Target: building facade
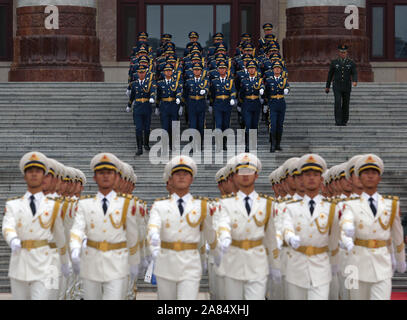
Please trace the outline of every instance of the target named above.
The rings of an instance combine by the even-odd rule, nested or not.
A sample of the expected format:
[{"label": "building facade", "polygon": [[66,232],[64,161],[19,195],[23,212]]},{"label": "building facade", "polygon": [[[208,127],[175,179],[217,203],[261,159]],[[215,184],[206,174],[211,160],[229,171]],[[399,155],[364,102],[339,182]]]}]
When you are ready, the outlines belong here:
[{"label": "building facade", "polygon": [[[361,81],[390,82],[407,82],[407,18],[407,0],[188,0],[13,0],[0,0],[0,81],[94,81],[121,82],[127,80],[128,56],[139,32],[148,31],[152,47],[157,47],[161,33],[171,33],[180,53],[188,41],[188,32],[194,30],[200,34],[200,43],[204,46],[209,46],[214,33],[223,31],[232,53],[242,32],[250,32],[255,40],[263,35],[261,27],[265,22],[273,23],[275,33],[280,41],[290,74],[291,81],[325,81],[329,60],[335,57],[338,44],[344,42],[351,46],[350,55],[358,63]],[[46,5],[56,5],[59,13],[59,30],[47,30],[43,23],[48,15],[44,11]],[[355,5],[358,9],[359,29],[349,29],[345,28],[345,21],[353,12],[344,13],[347,5]]]}]

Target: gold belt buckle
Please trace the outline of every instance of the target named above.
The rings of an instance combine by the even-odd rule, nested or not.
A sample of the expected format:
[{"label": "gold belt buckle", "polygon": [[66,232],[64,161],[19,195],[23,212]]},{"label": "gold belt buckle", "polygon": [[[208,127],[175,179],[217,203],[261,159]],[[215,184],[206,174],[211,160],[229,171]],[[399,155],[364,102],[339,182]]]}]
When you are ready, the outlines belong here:
[{"label": "gold belt buckle", "polygon": [[107,252],[108,250],[108,243],[105,241],[101,242],[99,244],[99,250],[103,252]]},{"label": "gold belt buckle", "polygon": [[250,245],[248,240],[244,240],[243,242],[242,240],[242,249],[246,250],[246,251],[250,249]]},{"label": "gold belt buckle", "polygon": [[376,240],[372,240],[372,239],[368,241],[368,247],[371,248],[377,248],[377,242]]},{"label": "gold belt buckle", "polygon": [[314,248],[310,246],[306,247],[305,253],[307,256],[311,256],[314,255]]},{"label": "gold belt buckle", "polygon": [[173,250],[176,251],[182,251],[182,243],[179,241],[175,242],[173,244]]}]

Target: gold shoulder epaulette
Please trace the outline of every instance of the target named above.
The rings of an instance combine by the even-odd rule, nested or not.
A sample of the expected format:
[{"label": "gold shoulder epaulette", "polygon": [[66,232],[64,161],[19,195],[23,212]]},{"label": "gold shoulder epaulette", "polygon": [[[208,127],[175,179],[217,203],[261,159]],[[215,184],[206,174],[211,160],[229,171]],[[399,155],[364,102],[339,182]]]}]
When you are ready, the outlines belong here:
[{"label": "gold shoulder epaulette", "polygon": [[287,201],[286,200],[286,204],[290,204],[297,203],[303,201],[302,199],[294,200],[296,199],[292,199]]},{"label": "gold shoulder epaulette", "polygon": [[399,197],[398,196],[384,195],[383,198],[386,199],[394,200],[399,201]]},{"label": "gold shoulder epaulette", "polygon": [[344,199],[344,201],[361,200],[360,199],[362,198],[358,197],[352,197]]},{"label": "gold shoulder epaulette", "polygon": [[18,196],[16,197],[10,198],[6,201],[13,201],[24,197],[22,196]]},{"label": "gold shoulder epaulette", "polygon": [[89,199],[95,197],[92,195],[88,195],[86,196],[81,196],[80,200],[82,200]]},{"label": "gold shoulder epaulette", "polygon": [[232,194],[230,194],[222,196],[222,199],[226,199],[236,197]]}]

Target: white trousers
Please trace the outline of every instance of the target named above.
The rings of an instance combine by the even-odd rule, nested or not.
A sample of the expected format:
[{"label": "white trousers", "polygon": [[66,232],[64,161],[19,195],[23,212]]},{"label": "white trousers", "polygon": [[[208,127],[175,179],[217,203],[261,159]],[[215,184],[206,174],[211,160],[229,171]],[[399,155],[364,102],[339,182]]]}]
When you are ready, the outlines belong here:
[{"label": "white trousers", "polygon": [[267,280],[268,276],[261,280],[247,281],[243,281],[230,278],[225,275],[225,300],[265,300],[266,293],[267,289]]},{"label": "white trousers", "polygon": [[287,300],[328,300],[329,295],[330,283],[317,287],[313,287],[308,289],[297,286],[291,283],[287,282],[286,286],[287,290]]},{"label": "white trousers", "polygon": [[392,284],[392,279],[388,279],[375,283],[371,283],[359,281],[359,289],[350,289],[350,296],[351,300],[391,300]]},{"label": "white trousers", "polygon": [[84,292],[84,300],[125,300],[125,294],[127,291],[128,281],[128,277],[127,277],[107,282],[99,282],[93,281],[86,279],[82,279]]},{"label": "white trousers", "polygon": [[177,282],[168,280],[158,277],[156,277],[157,283],[158,300],[197,300],[199,291],[200,281],[192,280],[186,280]]},{"label": "white trousers", "polygon": [[216,292],[216,300],[225,300],[225,278],[224,276],[220,276],[216,274],[216,284],[215,288]]},{"label": "white trousers", "polygon": [[286,299],[284,297],[285,276],[284,278],[282,275],[281,282],[277,283],[272,280],[271,277],[268,277],[267,286],[267,299],[277,301]]},{"label": "white trousers", "polygon": [[337,274],[332,276],[332,280],[330,284],[329,295],[329,300],[339,300],[340,294],[340,289],[339,278],[339,274],[338,276]]},{"label": "white trousers", "polygon": [[341,274],[343,273],[339,272],[338,274],[339,290],[339,300],[350,300],[350,291],[345,287],[346,277]]},{"label": "white trousers", "polygon": [[210,299],[213,300],[218,300],[216,293],[217,277],[214,269],[215,267],[214,263],[208,263],[208,274]]},{"label": "white trousers", "polygon": [[16,280],[17,279],[10,278],[11,289],[13,300],[50,300],[52,297],[53,289],[47,289],[42,281],[35,281],[31,282]]}]

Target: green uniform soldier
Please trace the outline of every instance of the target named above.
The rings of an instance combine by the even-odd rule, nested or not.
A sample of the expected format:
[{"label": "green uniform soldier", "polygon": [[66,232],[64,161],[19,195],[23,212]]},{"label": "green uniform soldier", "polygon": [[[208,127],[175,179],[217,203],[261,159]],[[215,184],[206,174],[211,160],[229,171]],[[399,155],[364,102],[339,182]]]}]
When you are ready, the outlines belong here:
[{"label": "green uniform soldier", "polygon": [[352,81],[355,88],[358,81],[357,68],[355,62],[348,58],[348,45],[341,45],[338,47],[339,51],[339,59],[334,59],[331,63],[325,90],[327,94],[329,93],[332,80],[334,81],[333,87],[335,98],[335,118],[336,126],[346,126],[349,119],[349,110],[350,96],[352,88]]}]

